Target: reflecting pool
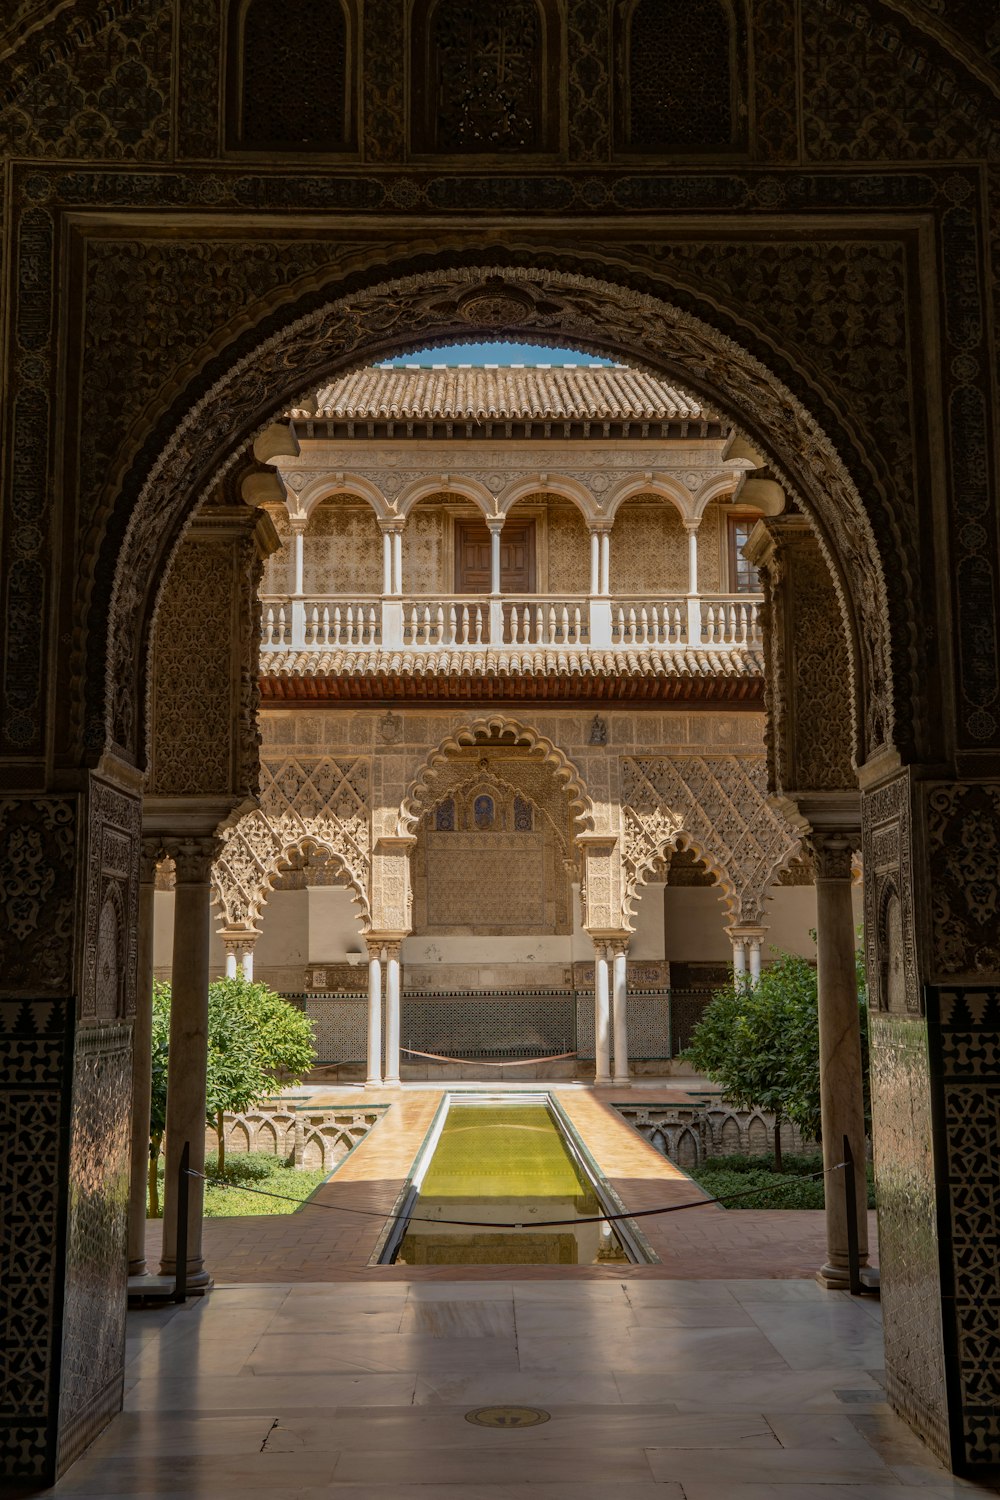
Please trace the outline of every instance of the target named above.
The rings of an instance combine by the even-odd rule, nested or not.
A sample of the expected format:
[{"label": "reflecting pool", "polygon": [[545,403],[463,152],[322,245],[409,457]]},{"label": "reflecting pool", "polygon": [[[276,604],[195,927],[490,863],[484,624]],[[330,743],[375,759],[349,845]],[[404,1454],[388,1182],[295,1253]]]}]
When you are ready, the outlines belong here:
[{"label": "reflecting pool", "polygon": [[603,1215],[616,1209],[607,1184],[599,1184],[565,1122],[559,1119],[547,1097],[505,1101],[453,1097],[446,1100],[416,1163],[399,1225],[388,1239],[381,1259],[409,1265],[463,1265],[628,1263],[634,1257]]}]

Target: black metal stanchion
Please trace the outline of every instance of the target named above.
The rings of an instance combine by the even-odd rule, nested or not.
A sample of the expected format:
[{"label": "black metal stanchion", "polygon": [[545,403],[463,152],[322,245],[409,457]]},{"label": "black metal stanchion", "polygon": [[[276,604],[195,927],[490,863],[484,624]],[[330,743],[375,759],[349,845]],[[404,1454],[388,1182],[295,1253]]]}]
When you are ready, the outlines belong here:
[{"label": "black metal stanchion", "polygon": [[849,1138],[844,1134],[843,1141],[844,1179],[846,1199],[846,1222],[848,1247],[849,1281],[851,1295],[860,1295],[865,1290],[861,1280],[855,1166]]},{"label": "black metal stanchion", "polygon": [[189,1215],[189,1166],[190,1144],[186,1141],[183,1147],[178,1172],[177,1191],[176,1240],[176,1279],[173,1299],[175,1303],[182,1303],[186,1300],[187,1290],[188,1227]]}]

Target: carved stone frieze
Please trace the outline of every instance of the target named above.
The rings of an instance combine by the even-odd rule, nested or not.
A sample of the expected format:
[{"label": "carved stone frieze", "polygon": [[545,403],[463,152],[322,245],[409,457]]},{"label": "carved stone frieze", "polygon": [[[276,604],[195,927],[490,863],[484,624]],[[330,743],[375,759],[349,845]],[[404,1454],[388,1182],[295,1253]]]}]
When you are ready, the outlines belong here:
[{"label": "carved stone frieze", "polygon": [[764,920],[766,892],[780,870],[800,853],[800,840],[779,812],[768,803],[764,762],[733,756],[622,758],[622,800],[626,911],[631,909],[640,886],[676,842],[693,849],[715,874],[732,920],[742,926],[759,926]]},{"label": "carved stone frieze", "polygon": [[785,798],[801,793],[852,790],[858,783],[851,757],[854,685],[851,675],[852,662],[834,581],[815,536],[801,516],[788,516],[760,521],[745,551],[759,570],[765,594],[763,615],[766,685],[768,772],[771,791]]},{"label": "carved stone frieze", "polygon": [[88,813],[88,836],[86,918],[80,1015],[83,1020],[105,1024],[131,1017],[135,1014],[141,805],[139,795],[95,778],[91,780]]},{"label": "carved stone frieze", "polygon": [[921,1013],[912,871],[913,863],[910,774],[905,773],[862,795],[866,965],[869,1004],[873,1009],[912,1014]]}]

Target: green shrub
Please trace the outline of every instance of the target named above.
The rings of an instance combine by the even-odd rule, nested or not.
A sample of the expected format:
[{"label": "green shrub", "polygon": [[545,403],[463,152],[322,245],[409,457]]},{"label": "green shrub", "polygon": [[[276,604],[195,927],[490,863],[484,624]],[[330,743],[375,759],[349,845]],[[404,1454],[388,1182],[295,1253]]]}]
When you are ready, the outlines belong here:
[{"label": "green shrub", "polygon": [[[723,1206],[735,1209],[823,1209],[825,1205],[825,1179],[808,1175],[822,1171],[822,1156],[783,1157],[783,1170],[776,1172],[773,1157],[713,1157],[689,1171],[689,1175],[706,1191],[716,1198],[739,1195]],[[875,1207],[871,1172],[869,1168],[869,1207]],[[840,1174],[836,1174],[837,1190],[842,1191]]]}]

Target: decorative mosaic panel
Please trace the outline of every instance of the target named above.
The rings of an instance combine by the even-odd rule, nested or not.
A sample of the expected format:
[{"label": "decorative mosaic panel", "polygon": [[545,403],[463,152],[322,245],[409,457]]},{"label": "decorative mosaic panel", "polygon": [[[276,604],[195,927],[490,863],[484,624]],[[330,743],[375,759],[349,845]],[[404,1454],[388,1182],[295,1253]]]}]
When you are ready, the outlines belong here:
[{"label": "decorative mosaic panel", "polygon": [[669,996],[663,992],[648,994],[629,991],[627,1004],[628,1048],[630,1057],[635,1060],[668,1058],[670,1054]]},{"label": "decorative mosaic panel", "polygon": [[58,1252],[61,1230],[60,1199],[66,1172],[64,1144],[69,1093],[68,1003],[47,999],[0,1002],[0,1230],[0,1472],[12,1478],[53,1480],[55,1458],[55,1412],[49,1404],[54,1361],[59,1357],[53,1334],[61,1313]]},{"label": "decorative mosaic panel", "polygon": [[941,1290],[944,1313],[944,1341],[950,1370],[949,1411],[953,1467],[964,1476],[995,1480],[1000,1473],[1000,985],[968,987],[926,987],[929,1048],[930,1052],[937,1193],[945,1209],[937,1215],[941,1233]]},{"label": "decorative mosaic panel", "polygon": [[367,999],[363,997],[333,999],[308,995],[305,1002],[306,1014],[313,1020],[317,1063],[324,1064],[365,1061],[367,1053]]},{"label": "decorative mosaic panel", "polygon": [[543,995],[522,992],[460,993],[432,1000],[403,995],[401,1019],[401,1041],[403,1046],[439,1055],[470,1058],[539,1057],[575,1050],[575,1017],[572,997],[568,993]]},{"label": "decorative mosaic panel", "polygon": [[59,1467],[64,1470],[91,1441],[120,1407],[123,1381],[127,1269],[127,1234],[131,1098],[131,1026],[126,1024],[82,1028],[77,1034],[72,1103],[69,1215],[66,1256],[66,1288],[63,1327],[63,1367],[60,1402]]},{"label": "decorative mosaic panel", "polygon": [[0,798],[0,994],[16,995],[45,993],[66,994],[72,983],[73,930],[75,887],[74,857],[76,833],[76,804],[72,798],[17,798]]}]

